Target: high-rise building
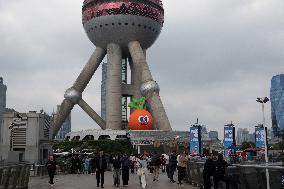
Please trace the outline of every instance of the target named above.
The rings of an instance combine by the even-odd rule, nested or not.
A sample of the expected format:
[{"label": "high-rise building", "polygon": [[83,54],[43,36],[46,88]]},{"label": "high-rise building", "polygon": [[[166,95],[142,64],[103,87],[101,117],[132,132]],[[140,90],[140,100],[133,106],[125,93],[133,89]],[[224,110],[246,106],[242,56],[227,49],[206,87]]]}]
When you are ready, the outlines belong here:
[{"label": "high-rise building", "polygon": [[27,113],[7,112],[3,113],[3,127],[0,128],[1,132],[0,139],[0,160],[11,160],[9,156],[12,152],[17,152],[22,157],[18,159],[22,159],[31,163],[42,164],[48,160],[48,156],[52,153],[52,145],[50,142],[52,138],[52,130],[51,123],[53,122],[53,118],[42,111],[39,114],[35,111],[30,111]]},{"label": "high-rise building", "polygon": [[218,140],[218,131],[209,131],[208,136],[209,134],[209,139],[212,141]]},{"label": "high-rise building", "polygon": [[[69,117],[68,115],[66,119],[63,123],[55,138],[57,140],[64,140],[65,137],[67,133],[71,132],[71,114],[70,112]],[[58,105],[57,108],[57,112],[59,111],[60,107],[60,105]]]},{"label": "high-rise building", "polygon": [[[101,92],[101,116],[105,121],[106,119],[106,115],[107,109],[106,111],[107,106],[106,97],[106,93],[107,69],[107,63],[103,63],[102,66],[102,73]],[[122,109],[121,113],[122,113],[121,117],[122,125],[122,130],[126,130],[128,127],[128,121],[127,100],[127,96],[122,96],[122,105],[121,109]],[[122,84],[127,84],[127,59],[124,59],[122,62],[122,66],[121,70],[122,74]]]},{"label": "high-rise building", "polygon": [[103,63],[102,66],[102,74],[101,89],[101,115],[102,119],[106,120],[106,89],[107,73],[107,63]]},{"label": "high-rise building", "polygon": [[7,86],[3,83],[3,79],[1,76],[0,79],[0,114],[4,112],[6,107],[6,96]]},{"label": "high-rise building", "polygon": [[236,141],[237,145],[241,145],[244,142],[255,142],[255,137],[253,133],[248,133],[250,132],[246,129],[248,128],[238,128],[236,137]]},{"label": "high-rise building", "polygon": [[278,74],[280,75],[273,76],[271,82],[270,96],[271,102],[271,111],[272,127],[275,134],[276,135],[280,134],[279,130],[280,131],[283,131],[284,129],[284,74]]},{"label": "high-rise building", "polygon": [[4,86],[3,79],[4,78],[0,77],[0,136],[1,134],[2,118],[3,113],[5,112],[6,106],[6,95],[7,87],[5,84]]}]

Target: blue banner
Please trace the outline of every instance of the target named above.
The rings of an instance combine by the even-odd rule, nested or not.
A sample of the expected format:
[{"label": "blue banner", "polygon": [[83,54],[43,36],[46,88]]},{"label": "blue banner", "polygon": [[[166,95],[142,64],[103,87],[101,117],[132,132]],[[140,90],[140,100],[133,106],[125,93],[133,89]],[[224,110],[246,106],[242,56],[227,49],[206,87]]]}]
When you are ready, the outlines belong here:
[{"label": "blue banner", "polygon": [[235,128],[233,127],[224,127],[224,156],[227,157],[231,154],[235,147]]},{"label": "blue banner", "polygon": [[256,148],[263,148],[264,150],[265,146],[265,129],[262,127],[256,127],[255,130],[255,136],[256,144]]},{"label": "blue banner", "polygon": [[196,127],[194,126],[190,128],[190,154],[194,155],[201,154],[201,133],[200,128],[196,126]]}]

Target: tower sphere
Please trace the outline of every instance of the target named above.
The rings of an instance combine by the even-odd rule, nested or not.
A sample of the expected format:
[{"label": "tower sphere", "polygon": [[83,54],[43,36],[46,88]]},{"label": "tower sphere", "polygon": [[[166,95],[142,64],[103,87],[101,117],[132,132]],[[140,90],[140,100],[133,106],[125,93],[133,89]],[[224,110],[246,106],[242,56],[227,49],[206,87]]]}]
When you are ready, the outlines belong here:
[{"label": "tower sphere", "polygon": [[94,45],[104,48],[110,43],[115,43],[120,45],[123,49],[127,49],[127,46],[130,41],[139,41],[143,49],[147,49],[155,42],[161,31],[164,21],[164,9],[161,0],[85,0],[82,9],[82,22],[87,35]]}]

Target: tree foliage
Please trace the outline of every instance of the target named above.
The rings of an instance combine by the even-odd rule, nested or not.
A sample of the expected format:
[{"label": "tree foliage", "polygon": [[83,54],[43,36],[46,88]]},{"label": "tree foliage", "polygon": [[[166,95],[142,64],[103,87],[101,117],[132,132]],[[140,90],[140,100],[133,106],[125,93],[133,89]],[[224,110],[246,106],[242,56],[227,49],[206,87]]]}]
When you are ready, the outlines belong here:
[{"label": "tree foliage", "polygon": [[118,153],[121,154],[125,153],[129,154],[134,152],[134,150],[132,147],[131,143],[128,141],[123,141],[103,140],[99,140],[97,141],[84,141],[86,142],[80,141],[67,141],[54,144],[53,149],[60,149],[61,151],[70,152],[71,152],[72,147],[75,151],[80,151],[84,149],[88,149],[91,151],[95,152],[95,153],[101,150],[108,154],[114,154]]}]

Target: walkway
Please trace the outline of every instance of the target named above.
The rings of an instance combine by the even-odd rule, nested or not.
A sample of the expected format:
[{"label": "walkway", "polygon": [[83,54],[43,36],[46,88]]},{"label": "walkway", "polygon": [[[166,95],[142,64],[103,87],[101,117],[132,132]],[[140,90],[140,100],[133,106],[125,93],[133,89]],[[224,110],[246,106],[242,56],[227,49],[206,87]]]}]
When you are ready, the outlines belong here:
[{"label": "walkway", "polygon": [[[96,182],[95,175],[56,175],[55,180],[55,185],[51,188],[57,189],[96,189]],[[161,173],[163,174],[160,174],[160,180],[157,182],[153,182],[152,179],[152,174],[148,175],[148,184],[147,189],[180,189],[179,185],[175,183],[170,183],[167,178],[165,174]],[[29,189],[50,189],[51,187],[49,186],[48,181],[48,177],[30,177]],[[124,188],[126,189],[141,189],[141,187],[138,183],[138,176],[134,174],[130,174],[130,181],[128,186]],[[117,188],[113,186],[112,172],[106,172],[105,177],[105,185],[104,185],[106,189],[114,189]],[[181,187],[183,188],[190,189],[197,189],[197,188],[187,184],[183,184],[185,185]],[[119,188],[123,188],[123,187],[122,186]]]}]

